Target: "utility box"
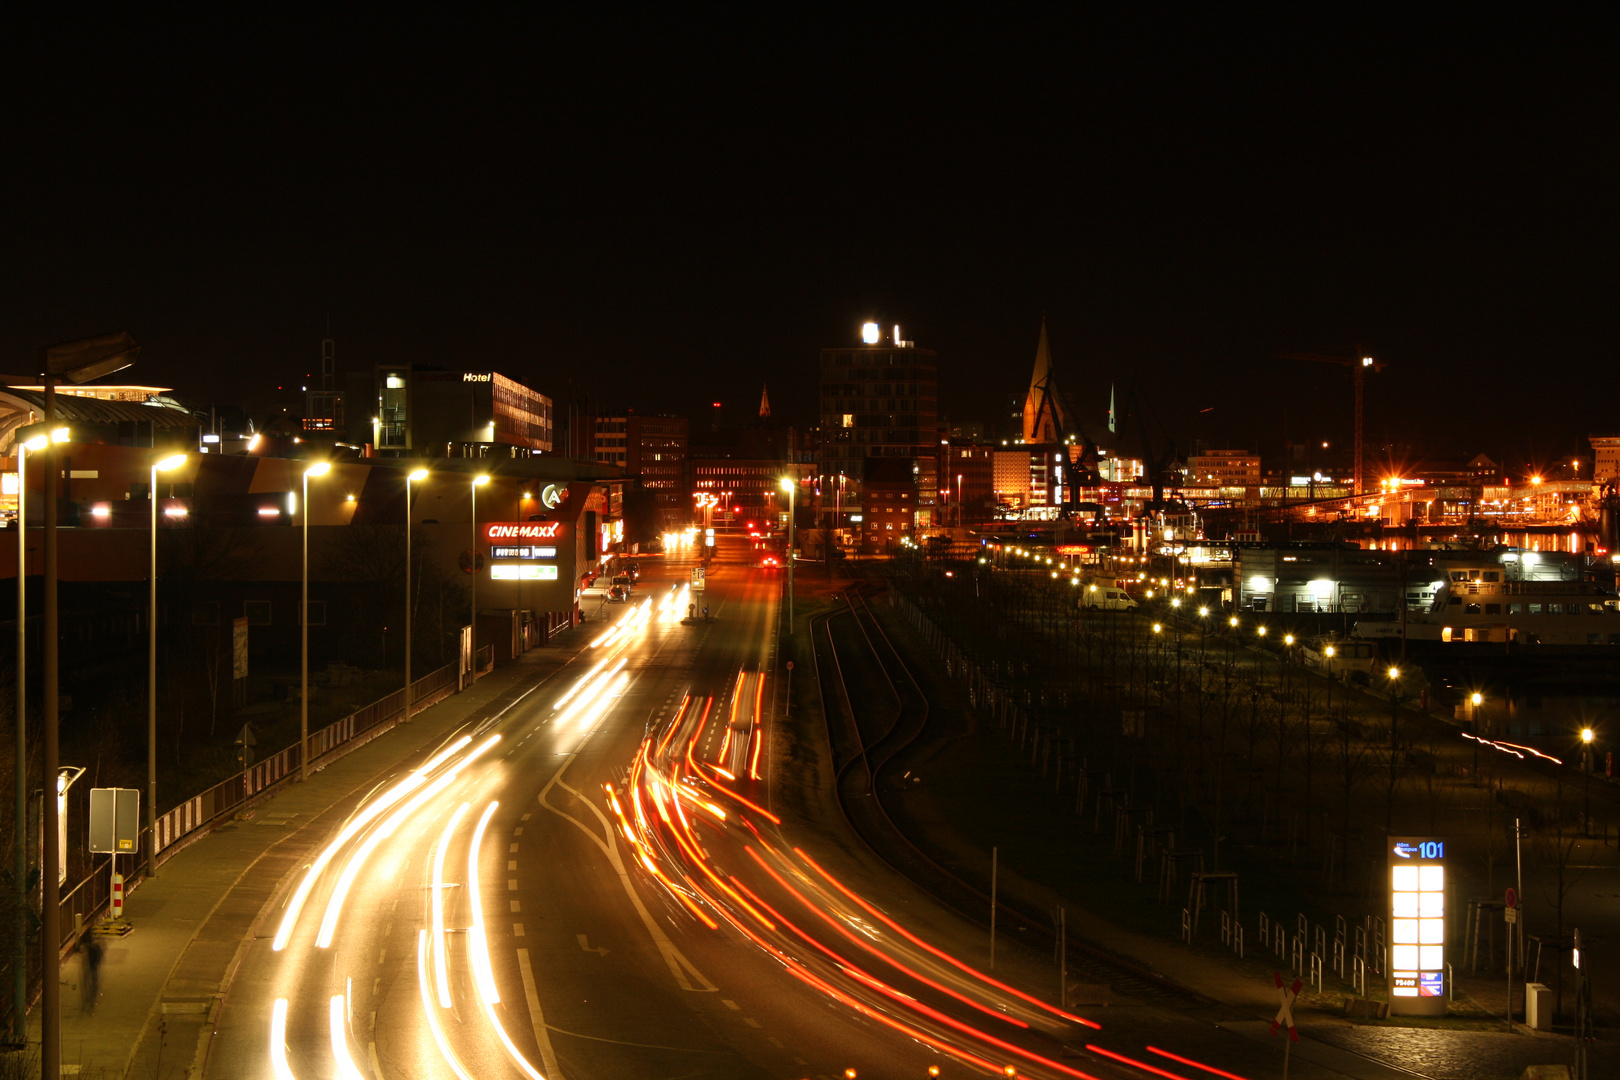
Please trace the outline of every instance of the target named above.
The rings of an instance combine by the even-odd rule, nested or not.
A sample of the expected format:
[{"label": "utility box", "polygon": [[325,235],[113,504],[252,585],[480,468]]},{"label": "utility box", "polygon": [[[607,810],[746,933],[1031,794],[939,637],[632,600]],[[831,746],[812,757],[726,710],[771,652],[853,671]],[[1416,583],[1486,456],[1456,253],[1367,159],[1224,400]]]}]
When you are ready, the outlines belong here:
[{"label": "utility box", "polygon": [[1528,983],[1525,987],[1525,1024],[1534,1030],[1547,1031],[1552,1030],[1553,1020],[1553,1004],[1551,987],[1540,983]]},{"label": "utility box", "polygon": [[93,788],[90,793],[90,806],[88,836],[88,845],[90,853],[133,854],[139,851],[140,811],[139,789]]}]

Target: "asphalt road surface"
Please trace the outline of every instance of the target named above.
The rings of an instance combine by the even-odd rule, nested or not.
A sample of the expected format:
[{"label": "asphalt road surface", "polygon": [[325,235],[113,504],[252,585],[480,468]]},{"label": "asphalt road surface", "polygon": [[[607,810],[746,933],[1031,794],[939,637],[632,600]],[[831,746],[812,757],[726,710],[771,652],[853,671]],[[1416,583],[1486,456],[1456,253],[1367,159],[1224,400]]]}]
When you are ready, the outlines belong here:
[{"label": "asphalt road surface", "polygon": [[629,603],[603,605],[592,643],[555,678],[515,690],[495,715],[454,735],[432,756],[404,763],[334,832],[326,849],[287,885],[236,977],[218,1024],[207,1072],[215,1078],[394,1080],[401,1078],[717,1078],[990,1076],[1111,1077],[1147,1074],[1096,1051],[1096,1018],[1109,1012],[1119,1053],[1190,1071],[1146,1050],[1147,1041],[1224,1063],[1253,1062],[1252,1040],[1197,1018],[1054,1004],[1056,982],[1039,971],[1039,958],[1005,957],[994,975],[983,968],[982,932],[935,906],[841,831],[812,749],[783,731],[777,657],[782,571],[750,567],[739,554],[711,565],[704,595],[712,619],[688,620],[690,555],[641,560],[643,575]]}]

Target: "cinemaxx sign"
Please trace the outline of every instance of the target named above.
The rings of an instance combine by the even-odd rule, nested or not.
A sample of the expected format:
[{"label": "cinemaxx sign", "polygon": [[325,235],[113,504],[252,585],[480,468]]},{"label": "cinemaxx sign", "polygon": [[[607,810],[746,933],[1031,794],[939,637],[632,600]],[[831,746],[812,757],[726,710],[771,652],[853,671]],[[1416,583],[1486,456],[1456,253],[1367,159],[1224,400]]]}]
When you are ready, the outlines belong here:
[{"label": "cinemaxx sign", "polygon": [[484,524],[483,534],[486,541],[515,540],[555,540],[564,535],[565,522],[532,522],[510,523],[494,522]]}]

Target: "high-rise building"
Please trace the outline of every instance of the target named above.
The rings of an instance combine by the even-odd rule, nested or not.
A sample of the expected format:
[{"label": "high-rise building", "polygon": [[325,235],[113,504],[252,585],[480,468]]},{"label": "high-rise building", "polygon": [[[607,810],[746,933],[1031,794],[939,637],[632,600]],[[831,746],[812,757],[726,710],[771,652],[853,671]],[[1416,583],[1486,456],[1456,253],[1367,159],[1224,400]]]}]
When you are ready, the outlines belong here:
[{"label": "high-rise building", "polygon": [[654,495],[662,530],[684,526],[691,516],[691,503],[686,480],[686,464],[688,456],[688,419],[667,415],[643,415],[628,411],[621,415],[598,417],[595,424],[595,457],[598,462],[617,465],[629,476],[638,478],[642,487]]},{"label": "high-rise building", "polygon": [[[932,527],[938,491],[938,354],[903,338],[899,326],[887,328],[868,322],[863,328],[861,345],[822,348],[820,355],[820,422],[823,435],[821,473],[827,477],[843,476],[856,486],[865,479],[870,459],[907,462],[916,484],[915,527]],[[892,476],[892,465],[884,465],[885,476]]]}]

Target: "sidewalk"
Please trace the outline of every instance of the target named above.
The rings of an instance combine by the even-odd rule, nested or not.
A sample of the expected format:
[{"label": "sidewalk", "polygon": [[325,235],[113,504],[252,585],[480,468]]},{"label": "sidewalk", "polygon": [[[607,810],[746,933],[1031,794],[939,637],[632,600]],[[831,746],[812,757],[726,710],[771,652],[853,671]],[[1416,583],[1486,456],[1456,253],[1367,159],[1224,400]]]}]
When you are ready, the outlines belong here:
[{"label": "sidewalk", "polygon": [[[284,878],[306,862],[375,782],[464,724],[496,714],[526,690],[558,674],[584,647],[597,627],[589,624],[564,632],[557,641],[493,671],[474,686],[415,715],[408,726],[397,726],[314,772],[308,783],[293,782],[236,820],[226,822],[161,865],[157,876],[142,883],[126,900],[127,918],[136,928],[124,938],[101,937],[106,949],[100,972],[100,995],[92,1013],[84,1008],[81,993],[82,952],[62,964],[62,1074],[111,1080],[132,1076],[155,1080],[201,1076],[212,1026],[235,969]],[[40,1034],[38,1009],[30,1016],[29,1040],[37,1046]]]}]

